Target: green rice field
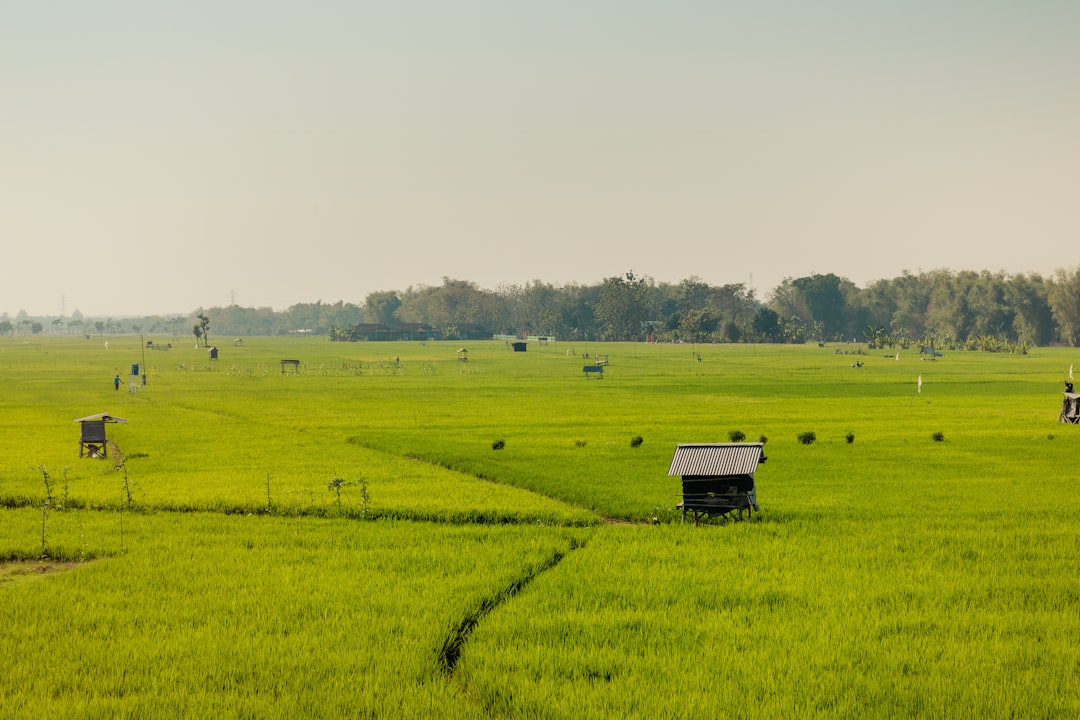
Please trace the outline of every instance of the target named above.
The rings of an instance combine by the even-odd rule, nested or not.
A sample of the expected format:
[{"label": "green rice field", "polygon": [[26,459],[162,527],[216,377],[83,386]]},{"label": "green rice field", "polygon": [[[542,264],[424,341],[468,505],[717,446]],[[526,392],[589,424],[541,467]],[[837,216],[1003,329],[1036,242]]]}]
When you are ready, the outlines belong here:
[{"label": "green rice field", "polygon": [[[34,338],[0,337],[0,660],[0,718],[1080,718],[1080,425],[1059,424],[1063,384],[1080,351],[1040,347],[1025,355],[953,352],[929,361],[915,350],[865,350],[865,346],[687,345],[532,342],[520,353],[502,341],[331,343],[316,337],[221,339],[215,361],[189,338]],[[755,480],[761,512],[742,522],[681,522],[679,478],[666,475],[677,443],[727,442],[734,431],[766,446]],[[100,412],[127,420],[108,424],[108,458],[80,457],[80,419]],[[599,355],[608,359],[602,378],[582,372]],[[147,375],[129,385],[132,363]]]}]

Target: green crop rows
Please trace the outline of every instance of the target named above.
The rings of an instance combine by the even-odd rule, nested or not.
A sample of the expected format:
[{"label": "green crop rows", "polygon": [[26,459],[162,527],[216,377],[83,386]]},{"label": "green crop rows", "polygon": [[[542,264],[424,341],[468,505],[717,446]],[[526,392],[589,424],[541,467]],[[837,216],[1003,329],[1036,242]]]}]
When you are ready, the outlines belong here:
[{"label": "green crop rows", "polygon": [[[1025,356],[957,352],[926,362],[915,352],[855,354],[857,346],[826,347],[531,343],[523,354],[498,341],[468,343],[468,362],[457,359],[460,342],[338,344],[315,338],[245,338],[242,345],[222,341],[217,361],[182,339],[163,351],[126,336],[109,340],[0,338],[0,623],[0,717],[717,718],[1055,718],[1080,716],[1080,427],[1058,424],[1062,384],[1076,354],[1068,349],[1037,349]],[[767,442],[756,480],[762,512],[744,523],[684,525],[676,509],[680,479],[666,474],[676,443],[727,441],[733,430]],[[110,458],[79,458],[79,418],[103,412],[128,420],[108,426]],[[603,379],[581,372],[599,351],[609,356]],[[129,367],[138,361],[148,377],[129,390]],[[281,359],[300,359],[299,374],[282,370]]]}]

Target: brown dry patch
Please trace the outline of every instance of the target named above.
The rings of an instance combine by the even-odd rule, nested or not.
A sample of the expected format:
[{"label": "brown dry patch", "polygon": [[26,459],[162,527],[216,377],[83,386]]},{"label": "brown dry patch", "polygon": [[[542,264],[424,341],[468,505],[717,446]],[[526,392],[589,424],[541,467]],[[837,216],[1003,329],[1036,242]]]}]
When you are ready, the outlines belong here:
[{"label": "brown dry patch", "polygon": [[45,560],[23,561],[0,562],[0,588],[11,583],[15,584],[73,569],[80,564],[76,562],[64,562]]}]

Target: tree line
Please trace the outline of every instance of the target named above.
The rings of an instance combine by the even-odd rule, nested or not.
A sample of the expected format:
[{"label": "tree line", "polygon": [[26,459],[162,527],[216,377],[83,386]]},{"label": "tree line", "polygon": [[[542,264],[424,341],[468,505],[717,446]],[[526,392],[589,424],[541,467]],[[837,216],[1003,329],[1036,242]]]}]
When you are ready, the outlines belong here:
[{"label": "tree line", "polygon": [[792,342],[854,340],[875,347],[905,347],[911,344],[1013,351],[1058,343],[1073,346],[1080,344],[1080,268],[1048,275],[936,270],[875,281],[864,287],[831,273],[785,279],[762,300],[746,284],[710,285],[694,275],[677,283],[659,283],[634,271],[605,278],[598,284],[554,285],[537,280],[521,285],[506,284],[490,290],[466,280],[443,278],[442,284],[368,293],[363,303],[298,303],[283,311],[237,306],[199,308],[186,316],[157,316],[111,320],[16,317],[0,316],[0,334],[144,332],[202,337],[211,317],[216,336],[311,334],[346,340],[365,336],[357,329],[377,327],[385,338],[408,327],[410,338],[422,327],[426,337],[457,338],[540,335],[571,341]]}]

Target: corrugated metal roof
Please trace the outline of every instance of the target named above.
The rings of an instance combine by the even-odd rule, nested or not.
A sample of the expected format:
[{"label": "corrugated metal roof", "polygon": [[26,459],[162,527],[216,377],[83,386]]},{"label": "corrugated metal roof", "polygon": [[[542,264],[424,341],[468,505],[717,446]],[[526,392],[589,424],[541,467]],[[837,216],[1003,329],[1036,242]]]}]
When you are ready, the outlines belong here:
[{"label": "corrugated metal roof", "polygon": [[87,422],[97,420],[108,422],[128,423],[126,419],[114,416],[108,413],[99,413],[97,414],[73,420],[78,423]]},{"label": "corrugated metal roof", "polygon": [[753,475],[760,461],[763,450],[763,443],[716,443],[712,444],[678,444],[667,475],[698,476],[712,476]]}]

